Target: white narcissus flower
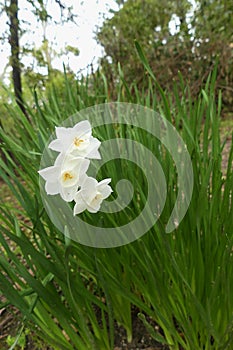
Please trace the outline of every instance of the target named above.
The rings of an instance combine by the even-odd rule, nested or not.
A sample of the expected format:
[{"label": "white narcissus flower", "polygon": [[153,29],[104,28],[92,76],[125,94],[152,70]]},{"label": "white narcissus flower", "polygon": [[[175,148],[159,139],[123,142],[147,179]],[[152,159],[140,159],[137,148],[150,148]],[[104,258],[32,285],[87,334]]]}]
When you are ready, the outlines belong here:
[{"label": "white narcissus flower", "polygon": [[112,190],[110,186],[108,185],[111,181],[111,179],[105,179],[99,182],[95,179],[91,177],[86,177],[84,181],[81,185],[81,189],[75,194],[74,198],[75,202],[74,211],[74,215],[78,214],[82,212],[87,209],[89,212],[94,213],[98,212],[100,208],[100,206],[103,200],[107,198],[111,194]]},{"label": "white narcissus flower", "polygon": [[73,127],[71,128],[60,127],[56,127],[56,134],[57,138],[50,143],[48,147],[53,150],[59,152],[72,154],[72,155],[86,158],[99,159],[101,158],[98,148],[100,147],[101,142],[96,138],[92,137],[92,130],[89,121],[85,120],[78,123]]},{"label": "white narcissus flower", "polygon": [[46,181],[45,188],[47,194],[52,195],[60,194],[63,200],[69,202],[73,200],[74,196],[77,191],[82,181],[83,182],[85,177],[87,177],[86,172],[89,166],[90,160],[79,157],[75,157],[71,155],[66,155],[60,154],[57,158],[53,166],[48,167],[43,169],[38,172],[42,178]]}]

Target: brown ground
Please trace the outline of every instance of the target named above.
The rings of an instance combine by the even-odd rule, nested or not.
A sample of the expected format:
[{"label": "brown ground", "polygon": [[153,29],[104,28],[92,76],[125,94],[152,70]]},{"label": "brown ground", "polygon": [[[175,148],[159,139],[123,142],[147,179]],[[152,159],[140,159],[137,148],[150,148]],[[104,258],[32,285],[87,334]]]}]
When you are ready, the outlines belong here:
[{"label": "brown ground", "polygon": [[[143,349],[152,350],[168,350],[168,347],[162,345],[153,340],[146,330],[142,323],[138,318],[136,312],[132,312],[133,332],[133,339],[130,344],[127,342],[126,333],[123,327],[115,326],[115,345],[114,350],[139,350]],[[7,338],[9,334],[13,337],[17,335],[19,330],[21,327],[21,317],[19,312],[15,308],[11,307],[10,308],[4,309],[0,313],[0,350],[8,350],[10,346],[7,343]],[[45,345],[42,340],[38,339],[37,335],[32,333],[27,332],[30,333],[25,336],[25,340],[26,346],[22,349],[27,350],[52,350],[52,348]],[[151,321],[151,325],[155,326],[153,321]],[[16,347],[17,350],[21,348]]]}]

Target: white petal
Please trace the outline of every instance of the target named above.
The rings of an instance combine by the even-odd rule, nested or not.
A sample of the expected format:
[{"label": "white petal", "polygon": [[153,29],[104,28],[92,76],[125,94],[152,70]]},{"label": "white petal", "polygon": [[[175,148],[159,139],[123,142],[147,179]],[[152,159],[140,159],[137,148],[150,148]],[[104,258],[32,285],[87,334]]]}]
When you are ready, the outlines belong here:
[{"label": "white petal", "polygon": [[77,137],[84,136],[85,134],[90,138],[92,130],[91,132],[91,126],[88,120],[84,120],[86,121],[82,121],[76,124],[73,128],[73,130],[74,130]]},{"label": "white petal", "polygon": [[64,162],[63,167],[62,165],[59,177],[59,180],[62,187],[68,187],[76,185],[81,185],[81,183],[85,179],[82,179],[86,176],[86,172],[89,166],[90,162],[88,159],[84,159],[79,157],[80,158],[73,158],[72,160]]},{"label": "white petal", "polygon": [[86,190],[90,188],[95,189],[98,184],[97,180],[95,178],[91,177],[88,176],[83,184],[83,189]]},{"label": "white petal", "polygon": [[101,156],[98,150],[99,146],[100,148],[101,142],[97,139],[92,137],[90,141],[91,141],[89,146],[87,150],[87,155],[85,155],[89,158],[94,159],[101,159]]},{"label": "white petal", "polygon": [[82,201],[81,190],[78,190],[75,194],[74,198],[75,202],[77,202]]},{"label": "white petal", "polygon": [[108,185],[111,181],[111,178],[106,178],[108,179],[105,179],[98,183],[97,187],[97,191],[98,191],[102,194],[103,198],[104,199],[105,199],[113,192],[112,188]]},{"label": "white petal", "polygon": [[84,176],[87,171],[90,164],[90,160],[88,159],[80,159],[78,166],[79,166],[79,177]]},{"label": "white petal", "polygon": [[55,127],[56,133],[57,138],[62,140],[63,138],[67,138],[67,135],[69,135],[72,129],[72,128],[59,127]]},{"label": "white petal", "polygon": [[86,210],[87,209],[90,213],[97,213],[100,209],[100,205],[99,208],[94,208],[87,206]]},{"label": "white petal", "polygon": [[96,149],[93,150],[89,153],[88,153],[87,157],[91,159],[101,159],[101,155],[99,151]]},{"label": "white petal", "polygon": [[66,153],[69,149],[72,144],[74,136],[74,133],[72,128],[57,127],[56,129],[56,133],[57,137],[60,142],[60,152]]},{"label": "white petal", "polygon": [[[83,138],[81,137],[80,139],[76,137],[75,139],[74,137],[73,144],[71,150],[72,153],[78,155],[82,156],[86,156],[87,151],[90,144],[90,142],[88,138],[85,138],[85,134]],[[77,141],[77,145],[76,143]]]},{"label": "white petal", "polygon": [[100,181],[97,186],[98,190],[101,190],[101,188],[106,186],[107,185],[111,182],[111,178],[107,178],[105,179]]},{"label": "white petal", "polygon": [[96,195],[98,194],[96,190],[94,192],[92,191],[83,191],[82,194],[83,199],[89,207],[90,205],[91,207],[91,204],[93,201]]},{"label": "white petal", "polygon": [[[79,139],[77,137],[75,137],[70,148],[70,153],[75,156],[83,157],[87,157],[88,153],[90,153],[89,146],[90,148],[90,141],[89,139],[80,137],[80,140],[82,140],[82,142],[76,146],[74,140],[78,139],[77,142]],[[85,138],[85,135],[84,136]]]},{"label": "white petal", "polygon": [[80,201],[76,203],[73,210],[73,214],[75,215],[79,214],[84,211],[86,210],[86,205],[84,201]]},{"label": "white petal", "polygon": [[105,199],[110,196],[110,195],[113,191],[111,187],[108,185],[107,186],[102,188],[100,192],[101,192],[103,200],[104,199]]},{"label": "white petal", "polygon": [[79,161],[80,158],[74,157],[69,154],[66,154],[63,158],[63,159],[60,165],[61,169],[61,171],[74,169],[77,165]]},{"label": "white petal", "polygon": [[57,181],[55,182],[46,182],[45,186],[45,190],[48,195],[54,195],[59,194],[60,191],[58,182]]},{"label": "white petal", "polygon": [[70,135],[72,131],[72,128],[56,127],[56,131],[57,139],[54,140],[49,143],[48,148],[52,149],[53,151],[62,152],[66,152],[67,149],[71,141],[70,140]]},{"label": "white petal", "polygon": [[62,171],[60,176],[59,179],[61,186],[65,188],[70,187],[72,187],[78,184],[79,178],[78,173],[72,170],[66,170]]},{"label": "white petal", "polygon": [[63,146],[60,140],[56,139],[52,141],[51,141],[49,145],[48,144],[48,148],[49,148],[55,151],[60,152],[63,150]]},{"label": "white petal", "polygon": [[57,157],[55,161],[54,165],[60,168],[63,163],[66,156],[64,155],[66,154],[60,153]]},{"label": "white petal", "polygon": [[38,172],[43,179],[47,181],[54,182],[56,180],[57,180],[59,172],[59,167],[55,166],[52,166],[45,168],[38,171]]},{"label": "white petal", "polygon": [[86,177],[85,181],[82,183],[81,188],[81,194],[84,201],[89,204],[93,199],[96,195],[97,194],[96,185],[98,184],[97,180],[91,177]]},{"label": "white petal", "polygon": [[85,191],[90,191],[92,192],[96,190],[96,186],[98,185],[98,182],[94,177],[88,176],[84,179],[86,180],[82,183],[82,190]]},{"label": "white petal", "polygon": [[88,177],[86,173],[82,174],[80,172],[79,176],[80,174],[79,180],[79,184],[82,189],[83,185],[86,181],[87,177]]},{"label": "white petal", "polygon": [[103,200],[101,199],[99,199],[94,201],[89,205],[87,205],[87,210],[92,213],[95,213],[99,211],[100,209],[101,204]]},{"label": "white petal", "polygon": [[78,157],[71,154],[68,154],[64,156],[62,161],[60,163],[61,169],[62,171],[67,170],[73,170],[76,172],[86,172],[89,166],[90,162],[88,159],[84,159],[83,157]]},{"label": "white petal", "polygon": [[63,187],[61,188],[60,193],[63,200],[67,202],[73,201],[77,190],[77,186],[72,186],[74,187],[66,187],[68,188]]}]

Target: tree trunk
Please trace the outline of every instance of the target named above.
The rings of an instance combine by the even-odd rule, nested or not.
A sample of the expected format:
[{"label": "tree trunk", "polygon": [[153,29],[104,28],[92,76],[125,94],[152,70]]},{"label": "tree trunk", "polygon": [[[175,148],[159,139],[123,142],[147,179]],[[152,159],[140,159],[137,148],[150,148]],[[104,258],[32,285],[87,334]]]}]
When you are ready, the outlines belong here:
[{"label": "tree trunk", "polygon": [[20,48],[19,45],[19,31],[18,8],[18,0],[11,0],[10,5],[8,9],[8,14],[10,21],[10,37],[11,55],[12,77],[15,95],[17,104],[25,115],[27,116],[27,114],[23,103],[22,90],[21,73],[19,55]]}]

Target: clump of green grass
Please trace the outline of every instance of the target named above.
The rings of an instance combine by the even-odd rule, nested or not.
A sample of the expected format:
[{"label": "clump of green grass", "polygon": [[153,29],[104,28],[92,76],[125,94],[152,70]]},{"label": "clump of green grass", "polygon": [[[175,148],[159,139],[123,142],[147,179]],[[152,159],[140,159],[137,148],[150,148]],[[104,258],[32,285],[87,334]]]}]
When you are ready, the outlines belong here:
[{"label": "clump of green grass", "polygon": [[[170,234],[165,233],[166,224],[174,204],[175,193],[169,192],[163,212],[159,220],[146,235],[131,244],[111,249],[97,249],[80,245],[65,238],[52,224],[43,207],[40,195],[37,173],[42,153],[47,140],[54,128],[70,115],[92,104],[108,101],[108,89],[106,79],[99,73],[97,86],[92,87],[95,93],[90,96],[87,80],[77,82],[77,92],[71,87],[66,79],[64,100],[57,99],[55,90],[48,101],[35,94],[36,111],[27,106],[31,124],[16,106],[7,111],[13,116],[17,130],[17,137],[7,135],[4,130],[0,130],[0,136],[3,141],[1,146],[7,161],[0,160],[0,175],[18,203],[16,210],[31,219],[26,231],[23,220],[16,219],[14,206],[9,207],[6,202],[1,204],[0,223],[2,233],[0,240],[4,253],[0,258],[0,289],[10,303],[17,307],[24,316],[24,322],[29,322],[44,339],[56,349],[94,349],[109,350],[114,348],[114,321],[123,325],[127,332],[128,340],[132,340],[132,327],[131,310],[134,305],[140,311],[138,316],[155,340],[174,349],[194,350],[192,349],[219,350],[231,349],[233,338],[233,256],[232,252],[233,242],[232,168],[233,146],[229,150],[227,168],[223,178],[222,159],[223,142],[220,138],[221,92],[218,101],[214,100],[216,68],[209,77],[197,100],[192,101],[182,78],[179,86],[174,86],[174,92],[169,94],[161,90],[140,47],[137,46],[139,56],[148,74],[148,91],[139,91],[135,85],[127,86],[120,68],[119,72],[118,101],[138,103],[154,109],[174,124],[185,142],[191,157],[194,175],[194,187],[191,203],[183,220],[176,230]],[[166,171],[169,188],[176,188],[177,175],[171,158],[167,155],[159,158],[162,166]],[[146,146],[151,147],[151,139],[144,137],[141,130],[134,129],[129,137],[143,140]],[[103,176],[117,178],[114,164],[102,170]],[[143,175],[139,171],[137,178],[137,189],[144,198]],[[99,128],[98,135],[103,140],[108,138],[108,130]],[[151,327],[147,320],[150,316],[159,326],[158,330]],[[127,175],[134,181],[135,169],[128,166]],[[11,244],[18,246],[17,255],[11,248]],[[112,225],[111,214],[105,218]]]}]

